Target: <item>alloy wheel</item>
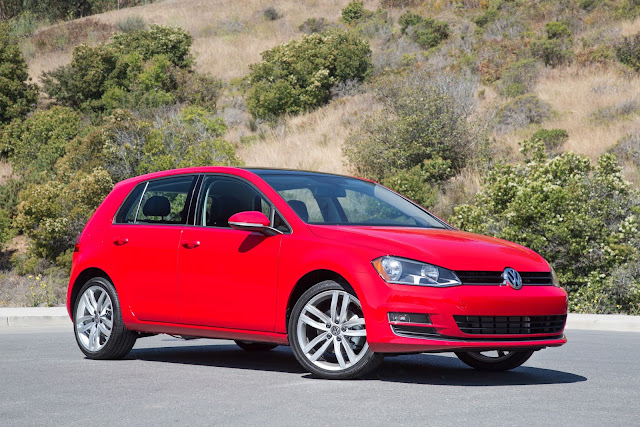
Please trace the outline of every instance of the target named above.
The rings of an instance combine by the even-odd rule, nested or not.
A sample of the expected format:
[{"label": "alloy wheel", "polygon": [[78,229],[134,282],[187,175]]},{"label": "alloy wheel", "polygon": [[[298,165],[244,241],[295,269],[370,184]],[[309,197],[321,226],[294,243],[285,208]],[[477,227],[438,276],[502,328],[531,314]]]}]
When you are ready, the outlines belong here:
[{"label": "alloy wheel", "polygon": [[87,350],[91,352],[96,352],[101,350],[107,343],[111,335],[113,327],[113,304],[109,295],[106,290],[99,286],[91,286],[84,291],[77,306],[75,317],[76,331],[79,343]]}]

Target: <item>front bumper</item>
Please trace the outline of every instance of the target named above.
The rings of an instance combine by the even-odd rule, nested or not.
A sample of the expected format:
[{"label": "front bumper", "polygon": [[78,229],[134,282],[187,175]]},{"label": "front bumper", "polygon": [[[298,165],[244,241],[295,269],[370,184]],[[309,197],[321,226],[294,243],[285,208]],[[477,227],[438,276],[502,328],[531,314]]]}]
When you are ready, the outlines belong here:
[{"label": "front bumper", "polygon": [[[378,277],[367,274],[360,278],[360,283],[372,284],[366,291],[366,301],[363,307],[367,324],[367,341],[374,352],[389,353],[443,352],[448,351],[478,351],[494,349],[523,349],[534,350],[566,344],[564,333],[564,318],[557,329],[546,333],[463,333],[453,316],[516,316],[520,318],[567,315],[567,294],[563,289],[551,286],[526,286],[519,290],[515,290],[508,286],[464,285],[446,288],[437,288],[387,284]],[[420,337],[395,331],[387,316],[391,312],[427,314],[431,323],[417,326],[425,328],[426,333]]]}]

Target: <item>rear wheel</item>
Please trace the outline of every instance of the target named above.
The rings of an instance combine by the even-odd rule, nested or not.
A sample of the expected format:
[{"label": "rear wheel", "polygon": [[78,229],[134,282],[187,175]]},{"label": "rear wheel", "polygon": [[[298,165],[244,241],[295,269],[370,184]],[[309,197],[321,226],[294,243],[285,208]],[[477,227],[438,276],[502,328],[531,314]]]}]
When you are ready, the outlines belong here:
[{"label": "rear wheel", "polygon": [[505,371],[513,369],[520,366],[528,360],[534,351],[516,351],[494,350],[495,351],[475,352],[455,352],[456,356],[467,365],[479,370],[492,371]]},{"label": "rear wheel", "polygon": [[350,289],[334,281],[328,280],[315,285],[304,293],[295,304],[289,321],[288,334],[293,353],[303,367],[319,377],[330,379],[347,379],[361,376],[375,369],[382,361],[382,356],[371,351],[368,345],[363,311],[359,300]]},{"label": "rear wheel", "polygon": [[235,342],[238,346],[244,350],[253,352],[258,351],[266,351],[271,350],[277,347],[277,344],[254,342],[235,340]]},{"label": "rear wheel", "polygon": [[89,279],[82,287],[74,306],[74,329],[76,340],[81,350],[90,359],[118,359],[124,357],[132,348],[137,338],[137,334],[126,329],[122,319],[120,306],[115,288],[109,281],[101,277]]}]

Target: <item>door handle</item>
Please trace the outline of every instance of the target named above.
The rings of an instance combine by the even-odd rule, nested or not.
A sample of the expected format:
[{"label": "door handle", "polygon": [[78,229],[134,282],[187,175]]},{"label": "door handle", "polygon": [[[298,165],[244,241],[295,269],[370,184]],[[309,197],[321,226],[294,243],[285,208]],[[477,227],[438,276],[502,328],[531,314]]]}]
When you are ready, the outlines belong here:
[{"label": "door handle", "polygon": [[121,246],[129,242],[128,238],[115,238],[113,241],[113,243],[117,246]]},{"label": "door handle", "polygon": [[194,240],[192,241],[186,241],[182,243],[182,246],[187,249],[193,249],[198,247],[199,245],[200,247],[200,241]]}]

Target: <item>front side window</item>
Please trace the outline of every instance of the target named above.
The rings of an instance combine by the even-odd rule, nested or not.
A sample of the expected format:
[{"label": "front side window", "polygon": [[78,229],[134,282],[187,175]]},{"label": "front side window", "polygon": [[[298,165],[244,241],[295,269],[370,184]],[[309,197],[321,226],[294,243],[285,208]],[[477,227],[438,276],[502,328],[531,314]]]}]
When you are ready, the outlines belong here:
[{"label": "front side window", "polygon": [[255,172],[278,192],[302,220],[310,224],[339,225],[368,225],[433,228],[448,228],[445,224],[437,219],[425,210],[417,206],[381,185],[354,178],[330,175],[314,174],[291,174],[263,173]]},{"label": "front side window", "polygon": [[191,195],[196,178],[195,176],[178,176],[170,178],[161,179],[139,184],[124,202],[116,217],[116,223],[157,224],[165,224],[178,225],[187,223]]},{"label": "front side window", "polygon": [[237,213],[247,211],[259,211],[269,218],[271,218],[271,206],[260,194],[257,190],[250,185],[238,179],[222,176],[205,176],[200,190],[199,201],[196,214],[196,225],[202,226],[221,227],[230,228],[228,221],[231,216]]}]

